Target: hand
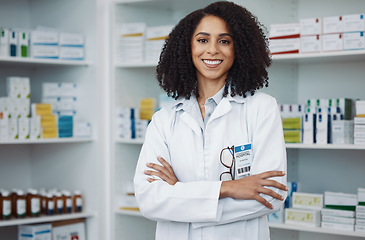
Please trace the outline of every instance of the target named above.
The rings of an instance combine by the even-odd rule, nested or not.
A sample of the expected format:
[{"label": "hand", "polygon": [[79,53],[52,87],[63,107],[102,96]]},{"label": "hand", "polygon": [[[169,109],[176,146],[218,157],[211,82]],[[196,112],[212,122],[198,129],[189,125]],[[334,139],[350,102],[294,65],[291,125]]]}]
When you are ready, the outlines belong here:
[{"label": "hand", "polygon": [[284,200],[282,196],[270,189],[265,187],[274,187],[286,191],[289,189],[286,186],[274,180],[268,180],[268,178],[284,176],[286,172],[278,171],[268,171],[260,174],[249,176],[241,179],[222,182],[221,190],[220,194],[220,198],[230,197],[236,199],[250,199],[255,200],[259,202],[268,208],[272,209],[273,207],[267,200],[260,195],[260,193],[265,194],[272,197],[280,200]]},{"label": "hand", "polygon": [[[162,157],[158,156],[157,159],[162,165],[151,163],[147,163],[146,166],[155,170],[157,171],[147,170],[143,172],[147,175],[152,176],[156,176],[171,185],[175,185],[178,181],[178,180],[170,164],[163,159]],[[160,179],[155,179],[150,177],[146,179],[150,183]]]}]

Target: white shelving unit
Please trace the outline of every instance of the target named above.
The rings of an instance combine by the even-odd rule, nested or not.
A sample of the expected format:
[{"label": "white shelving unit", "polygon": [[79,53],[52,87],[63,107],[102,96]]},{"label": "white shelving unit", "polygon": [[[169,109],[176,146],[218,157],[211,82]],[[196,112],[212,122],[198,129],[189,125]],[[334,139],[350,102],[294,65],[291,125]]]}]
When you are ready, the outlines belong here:
[{"label": "white shelving unit", "polygon": [[83,60],[82,61],[70,60],[49,59],[40,59],[30,58],[10,57],[0,57],[0,64],[5,65],[23,64],[26,65],[54,65],[79,66],[86,66],[91,65],[91,62],[90,62]]},{"label": "white shelving unit", "polygon": [[11,144],[11,145],[18,144],[38,144],[57,143],[74,143],[91,142],[96,140],[92,138],[56,138],[54,139],[48,139],[30,140],[14,140],[4,141],[0,141],[0,145]]},{"label": "white shelving unit", "polygon": [[0,188],[9,190],[16,188],[25,190],[29,188],[46,189],[56,188],[61,190],[66,189],[71,191],[80,190],[85,200],[84,212],[79,213],[31,218],[4,220],[0,220],[0,239],[17,239],[17,225],[39,223],[81,218],[85,219],[87,240],[110,239],[107,228],[108,220],[110,215],[107,211],[108,193],[107,175],[105,159],[108,151],[107,147],[109,132],[104,130],[105,104],[107,100],[106,85],[103,79],[108,79],[108,73],[105,69],[104,64],[108,64],[109,55],[104,53],[106,49],[106,27],[101,25],[107,22],[107,3],[101,0],[75,1],[71,0],[57,1],[29,0],[0,0],[0,27],[26,29],[34,29],[39,26],[55,29],[60,32],[81,33],[85,36],[85,61],[70,61],[54,59],[44,59],[0,57],[0,97],[6,97],[6,76],[30,76],[31,90],[31,103],[41,102],[41,91],[43,82],[70,82],[77,83],[79,90],[79,104],[80,108],[78,112],[80,119],[90,121],[93,132],[92,138],[83,139],[79,138],[26,140],[0,142]]},{"label": "white shelving unit", "polygon": [[0,220],[0,227],[14,226],[30,224],[35,224],[48,222],[52,222],[59,221],[76,219],[85,218],[92,218],[97,216],[98,215],[94,212],[85,212],[81,213],[76,213],[59,215],[49,216],[32,217],[28,217],[20,219]]},{"label": "white shelving unit", "polygon": [[[364,74],[365,50],[304,54],[273,55],[273,65],[269,68],[270,84],[269,88],[262,90],[272,95],[281,103],[304,103],[307,98],[330,98],[345,97],[355,99],[364,97],[365,82],[362,81]],[[365,178],[363,172],[365,165],[363,158],[365,146],[353,145],[347,145],[287,144],[288,160],[288,180],[299,182],[301,191],[305,192],[322,193],[326,191],[334,191],[355,193],[358,187],[364,187]],[[300,18],[321,17],[358,13],[363,5],[362,0],[352,0],[344,2],[339,0],[286,0],[282,1],[266,0],[260,0],[253,2],[241,0],[234,1],[246,7],[257,16],[260,21],[269,29],[270,24],[277,23],[298,22]],[[208,3],[184,2],[160,0],[137,0],[133,1],[122,0],[113,2],[112,10],[114,15],[112,21],[114,30],[118,23],[129,22],[146,22],[151,26],[156,25],[173,24],[181,17],[190,11],[184,7],[189,6],[193,9],[204,6]],[[142,97],[147,97],[159,93],[156,89],[157,83],[154,77],[156,63],[122,64],[115,62],[112,69],[111,100],[115,106],[137,106],[137,101]],[[134,169],[142,142],[116,139],[113,146],[112,157],[112,204],[115,209],[119,209],[116,203],[122,187],[121,183],[133,180]],[[307,239],[336,240],[352,240],[365,235],[357,232],[348,232],[318,228],[312,228],[282,224],[270,224],[272,235],[271,239],[282,239],[303,240]],[[153,239],[155,223],[146,221],[139,212],[123,210],[114,210],[115,215],[112,221],[113,234],[112,239],[125,239],[133,235],[134,239]],[[138,231],[146,228],[150,229],[148,233]]]}]

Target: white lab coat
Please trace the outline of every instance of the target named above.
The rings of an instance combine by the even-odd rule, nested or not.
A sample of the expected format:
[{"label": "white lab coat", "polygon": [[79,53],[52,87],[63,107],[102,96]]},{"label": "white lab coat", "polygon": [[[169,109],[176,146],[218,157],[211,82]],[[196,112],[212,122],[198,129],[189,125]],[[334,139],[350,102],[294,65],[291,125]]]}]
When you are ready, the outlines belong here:
[{"label": "white lab coat", "polygon": [[[230,198],[219,199],[221,183],[219,179],[220,174],[228,170],[220,162],[220,153],[222,149],[228,146],[252,143],[253,155],[251,170],[252,175],[267,171],[275,170],[286,171],[286,154],[281,121],[276,100],[267,94],[256,92],[254,96],[250,95],[245,98],[227,96],[220,101],[207,123],[203,142],[203,134],[197,122],[185,110],[192,107],[197,101],[193,98],[189,100],[183,99],[176,101],[173,105],[166,107],[155,113],[147,131],[145,140],[139,157],[134,180],[136,198],[142,213],[145,217],[157,221],[156,240],[163,240],[265,240],[270,239],[266,215],[278,209],[282,202],[266,195],[262,195],[274,206],[274,210],[269,209],[255,200],[237,200]],[[179,181],[173,186],[161,180],[150,183],[146,180],[147,176],[142,172],[147,169],[146,162],[158,163],[156,157],[160,156],[170,163]],[[286,184],[286,177],[273,178],[281,183]],[[273,190],[286,197],[286,192],[273,188]]]}]

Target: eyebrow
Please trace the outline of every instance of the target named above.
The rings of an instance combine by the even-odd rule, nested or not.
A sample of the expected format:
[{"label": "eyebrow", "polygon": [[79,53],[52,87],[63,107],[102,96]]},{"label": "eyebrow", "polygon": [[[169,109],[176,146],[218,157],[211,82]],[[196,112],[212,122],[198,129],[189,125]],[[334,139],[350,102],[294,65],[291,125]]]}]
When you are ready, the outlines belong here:
[{"label": "eyebrow", "polygon": [[[200,32],[195,35],[196,36],[201,35],[210,36],[210,33],[204,32]],[[228,33],[221,33],[220,32],[219,37],[225,36],[229,36],[232,37],[232,35]]]}]

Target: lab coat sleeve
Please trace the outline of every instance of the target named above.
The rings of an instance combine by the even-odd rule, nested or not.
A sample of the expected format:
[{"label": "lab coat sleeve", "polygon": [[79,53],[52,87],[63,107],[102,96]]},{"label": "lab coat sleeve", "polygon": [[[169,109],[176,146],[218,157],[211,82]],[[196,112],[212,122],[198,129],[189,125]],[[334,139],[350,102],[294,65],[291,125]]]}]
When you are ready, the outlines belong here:
[{"label": "lab coat sleeve", "polygon": [[[276,99],[266,95],[264,101],[260,101],[260,107],[256,112],[250,108],[248,104],[248,114],[256,114],[256,116],[250,117],[249,126],[252,136],[252,145],[254,157],[252,164],[251,171],[252,175],[261,173],[267,171],[286,171],[286,151],[283,134],[281,119],[278,109]],[[254,200],[237,200],[230,198],[220,199],[218,207],[218,216],[221,216],[217,222],[193,223],[193,228],[224,224],[237,221],[248,220],[269,214],[278,210],[283,202],[267,195],[262,194],[260,195],[273,205],[273,209],[269,209],[260,203]],[[271,178],[285,185],[286,185],[286,176],[282,177]],[[286,192],[275,188],[270,188],[284,197],[286,197]],[[251,120],[256,119],[256,121]]]},{"label": "lab coat sleeve", "polygon": [[167,110],[162,109],[154,115],[152,120],[147,129],[145,141],[142,147],[136,169],[134,180],[135,194],[141,213],[146,217],[152,220],[159,221],[197,222],[217,221],[218,217],[217,212],[221,181],[211,182],[191,182],[187,183],[179,182],[172,186],[162,180],[158,180],[150,183],[146,180],[148,176],[143,173],[147,168],[145,163],[150,162],[160,164],[157,160],[157,156],[163,157],[167,162],[171,163],[168,149],[166,141],[166,137],[171,121],[171,114],[167,114]]}]

